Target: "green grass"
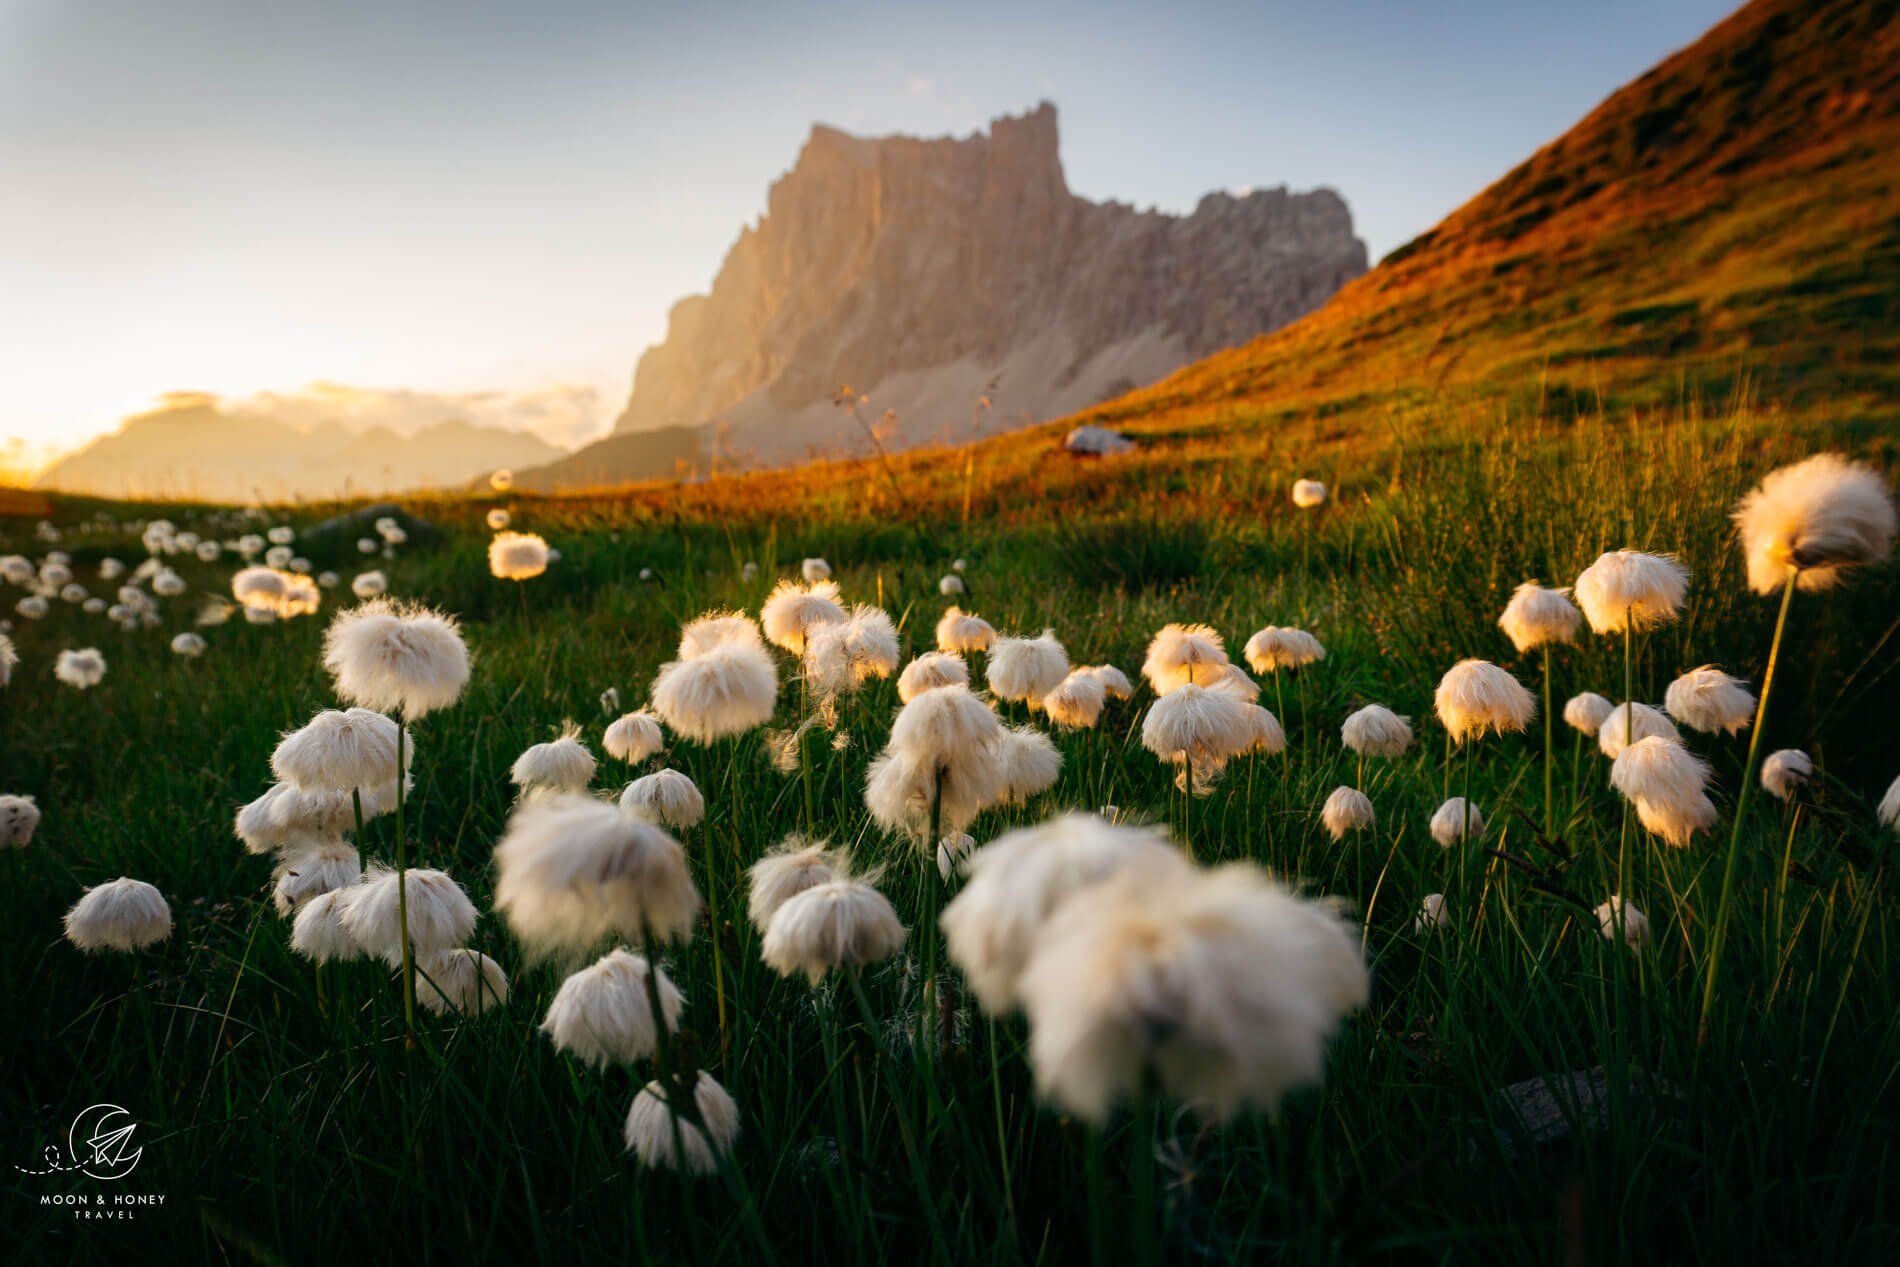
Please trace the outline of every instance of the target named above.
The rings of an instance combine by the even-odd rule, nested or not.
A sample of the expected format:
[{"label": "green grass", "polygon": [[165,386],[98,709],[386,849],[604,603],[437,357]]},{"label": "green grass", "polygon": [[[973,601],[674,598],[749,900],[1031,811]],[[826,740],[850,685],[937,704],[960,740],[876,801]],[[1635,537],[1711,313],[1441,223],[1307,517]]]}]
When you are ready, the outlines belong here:
[{"label": "green grass", "polygon": [[[1207,621],[1238,643],[1265,622],[1310,627],[1331,655],[1262,699],[1286,722],[1290,756],[1239,762],[1192,816],[1201,860],[1253,859],[1344,902],[1364,928],[1375,997],[1334,1044],[1324,1088],[1216,1130],[1164,1112],[1149,1166],[1126,1116],[1107,1139],[1110,1251],[1126,1262],[1136,1217],[1156,1212],[1166,1262],[1268,1259],[1548,1262],[1579,1247],[1595,1261],[1872,1261],[1896,1236],[1894,1075],[1900,1067],[1899,925],[1872,810],[1900,751],[1900,568],[1886,565],[1829,597],[1797,596],[1766,747],[1806,747],[1823,772],[1799,814],[1758,796],[1745,829],[1736,908],[1709,1040],[1694,1036],[1709,924],[1746,739],[1688,738],[1714,765],[1723,822],[1684,851],[1642,839],[1629,891],[1655,932],[1640,957],[1615,952],[1587,912],[1613,890],[1620,811],[1601,760],[1559,727],[1558,838],[1541,840],[1542,774],[1536,734],[1480,743],[1472,783],[1499,857],[1441,851],[1424,828],[1444,789],[1444,734],[1430,718],[1431,688],[1454,659],[1483,655],[1538,683],[1493,623],[1518,580],[1567,583],[1606,547],[1678,551],[1695,573],[1687,618],[1639,642],[1638,695],[1655,702],[1675,673],[1709,661],[1758,681],[1775,610],[1744,591],[1724,511],[1766,468],[1830,442],[1894,463],[1880,429],[1688,416],[1668,422],[1501,423],[1490,441],[1371,450],[1266,438],[1245,454],[1155,437],[1139,462],[1034,467],[982,492],[966,525],[953,478],[905,524],[862,482],[784,497],[516,502],[517,526],[546,533],[565,557],[523,594],[486,576],[481,502],[413,505],[447,532],[387,565],[395,590],[461,614],[477,661],[465,699],[419,725],[411,860],[451,870],[486,911],[513,756],[575,718],[597,750],[607,686],[634,707],[687,619],[714,605],[750,609],[806,553],[829,557],[850,599],[884,602],[914,653],[928,647],[950,558],[969,558],[967,606],[1005,629],[1055,628],[1077,662],[1114,662],[1133,675],[1148,636],[1167,620]],[[509,970],[515,995],[499,1014],[453,1023],[429,1016],[405,1055],[397,984],[368,963],[312,971],[268,906],[269,860],[246,856],[228,827],[233,809],[264,789],[276,736],[334,701],[316,655],[325,616],[273,628],[223,625],[196,663],[165,650],[197,604],[169,603],[164,630],[125,634],[68,606],[14,633],[25,661],[0,699],[0,790],[36,793],[46,818],[32,847],[8,854],[0,1172],[15,1261],[123,1262],[125,1257],[243,1261],[1064,1262],[1090,1257],[1086,1132],[1035,1099],[1021,1022],[960,1010],[949,1050],[926,1077],[903,1037],[917,982],[901,963],[866,971],[873,1030],[843,988],[782,981],[760,965],[738,872],[799,822],[798,783],[772,770],[756,733],[729,749],[675,743],[664,758],[706,790],[709,818],[683,838],[728,922],[669,955],[696,1046],[738,1101],[745,1126],[730,1176],[690,1184],[640,1170],[620,1152],[620,1123],[646,1071],[580,1069],[535,1031],[560,975],[526,964],[498,918],[485,914],[473,941]],[[1181,800],[1137,740],[1145,689],[1087,735],[1058,735],[1067,766],[1048,796],[977,821],[979,842],[1068,806],[1180,823]],[[818,767],[820,830],[886,869],[883,886],[912,925],[936,870],[869,825],[860,786],[897,701],[887,682],[851,702]],[[20,1174],[88,1103],[127,1107],[146,1151],[127,1188],[169,1198],[128,1224],[81,1224],[38,1198],[104,1184]],[[83,887],[125,873],[157,883],[174,904],[175,937],[153,954],[86,958],[60,940],[59,917]],[[1354,770],[1337,737],[1344,714],[1376,700],[1416,720],[1413,752],[1366,770],[1379,827],[1337,846],[1319,828],[1318,806]],[[1613,1106],[1606,1129],[1538,1149],[1514,1133],[1497,1092],[1519,1079],[1603,1067]],[[1584,688],[1620,695],[1621,642],[1588,637],[1554,656],[1558,700]],[[111,663],[105,685],[82,695],[52,682],[53,654],[97,644]],[[136,557],[135,542],[76,529],[67,535],[84,581],[104,553]],[[1326,477],[1338,499],[1302,520],[1285,497],[1294,474]],[[732,1042],[721,1057],[714,1019],[714,948],[724,955]],[[1415,935],[1413,913],[1427,892],[1446,893],[1453,929]],[[0,550],[39,552],[18,520],[0,522]],[[195,586],[222,589],[230,569],[178,564]],[[387,819],[369,825],[364,857],[388,856]],[[632,773],[603,758],[599,786],[616,791]],[[71,502],[55,517],[76,524],[98,507]],[[781,718],[797,707],[787,661]],[[182,527],[217,512],[172,509]]]}]

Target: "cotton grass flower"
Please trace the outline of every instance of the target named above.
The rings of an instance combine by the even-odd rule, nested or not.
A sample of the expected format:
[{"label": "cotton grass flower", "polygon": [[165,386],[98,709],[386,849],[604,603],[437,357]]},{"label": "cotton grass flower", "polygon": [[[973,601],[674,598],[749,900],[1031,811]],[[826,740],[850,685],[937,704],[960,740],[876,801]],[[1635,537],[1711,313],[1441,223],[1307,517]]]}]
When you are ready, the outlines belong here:
[{"label": "cotton grass flower", "polygon": [[1445,899],[1443,893],[1434,893],[1428,895],[1422,900],[1420,910],[1414,921],[1414,933],[1438,932],[1450,927],[1450,917],[1446,907]]},{"label": "cotton grass flower", "polygon": [[624,790],[619,801],[621,811],[649,823],[686,829],[697,825],[705,815],[704,796],[690,777],[674,769],[662,769],[632,781]]},{"label": "cotton grass flower", "polygon": [[1443,848],[1450,848],[1466,840],[1482,836],[1485,819],[1477,807],[1461,796],[1453,796],[1444,801],[1432,815],[1428,824],[1433,840]]},{"label": "cotton grass flower", "polygon": [[490,488],[498,492],[505,492],[511,490],[515,482],[513,472],[505,467],[492,472],[489,478]]},{"label": "cotton grass flower", "polygon": [[805,558],[801,563],[801,576],[808,584],[828,580],[832,574],[831,565],[821,557]]},{"label": "cotton grass flower", "polygon": [[23,848],[29,845],[41,820],[41,814],[32,795],[6,794],[0,796],[0,846]]},{"label": "cotton grass flower", "polygon": [[651,687],[651,702],[654,712],[678,735],[703,744],[745,732],[769,721],[776,706],[778,683],[776,664],[762,646],[741,640],[727,640],[690,659],[675,660],[662,666]]},{"label": "cotton grass flower", "polygon": [[664,737],[659,723],[653,714],[646,710],[639,710],[624,715],[609,725],[603,735],[603,748],[611,756],[630,765],[637,765],[659,752],[664,746]]},{"label": "cotton grass flower", "polygon": [[925,692],[903,706],[894,723],[886,748],[867,770],[865,800],[874,820],[891,832],[930,841],[934,804],[937,832],[962,830],[976,814],[1002,796],[1004,775],[1000,751],[1003,727],[993,711],[965,687],[952,685]]},{"label": "cotton grass flower", "polygon": [[1670,684],[1665,693],[1665,709],[1674,720],[1693,729],[1709,733],[1725,732],[1733,735],[1749,727],[1758,702],[1746,688],[1746,683],[1710,666],[1702,666],[1685,673]]},{"label": "cotton grass flower", "polygon": [[944,653],[959,654],[987,651],[996,641],[996,631],[988,622],[979,617],[963,612],[959,607],[953,606],[947,609],[937,625],[935,633],[938,649]]},{"label": "cotton grass flower", "polygon": [[783,977],[802,973],[814,987],[828,971],[841,967],[855,967],[889,958],[901,950],[907,933],[890,901],[871,884],[862,880],[835,879],[804,890],[786,900],[770,917],[762,947],[762,961]]},{"label": "cotton grass flower", "polygon": [[758,625],[744,613],[735,611],[713,611],[700,616],[683,627],[677,658],[683,660],[695,659],[728,644],[739,644],[763,649],[764,644]]},{"label": "cotton grass flower", "polygon": [[966,592],[966,587],[962,578],[954,572],[941,577],[938,586],[941,596],[951,597],[961,595]]},{"label": "cotton grass flower", "polygon": [[795,656],[804,655],[807,638],[817,626],[845,621],[846,615],[839,601],[840,591],[836,584],[819,578],[807,587],[788,581],[781,582],[767,598],[761,609],[761,620],[766,638],[773,644]]},{"label": "cotton grass flower", "polygon": [[1209,626],[1170,624],[1159,630],[1149,644],[1140,672],[1150,683],[1157,695],[1164,695],[1179,686],[1191,683],[1207,686],[1216,672],[1230,664],[1220,634]]},{"label": "cotton grass flower", "polygon": [[1255,732],[1245,704],[1231,698],[1188,683],[1159,697],[1142,720],[1142,745],[1162,761],[1187,767],[1199,785],[1195,791],[1205,791],[1205,780],[1212,778],[1230,759],[1250,746]]},{"label": "cotton grass flower", "polygon": [[1612,785],[1630,801],[1644,827],[1678,848],[1687,845],[1695,833],[1710,828],[1717,818],[1716,808],[1705,792],[1711,767],[1690,753],[1679,741],[1655,735],[1630,744],[1614,760],[1610,777]]},{"label": "cotton grass flower", "polygon": [[351,579],[351,591],[359,600],[367,600],[379,597],[385,594],[388,588],[386,575],[378,569],[358,574]]},{"label": "cotton grass flower", "polygon": [[793,897],[811,888],[849,877],[849,867],[842,851],[833,849],[823,840],[814,841],[792,834],[750,867],[747,873],[749,884],[748,918],[763,933],[778,909]]},{"label": "cotton grass flower", "polygon": [[488,511],[485,517],[486,526],[492,531],[499,532],[509,527],[512,521],[510,512],[506,509],[497,507]]},{"label": "cotton grass flower", "polygon": [[1133,686],[1127,676],[1118,668],[1112,665],[1091,666],[1087,671],[1101,682],[1108,698],[1120,701],[1125,701],[1133,697]]},{"label": "cotton grass flower", "polygon": [[694,1075],[693,1106],[703,1130],[685,1115],[676,1118],[666,1099],[666,1090],[660,1081],[649,1082],[636,1097],[626,1120],[624,1136],[627,1147],[644,1166],[691,1175],[708,1175],[718,1170],[720,1157],[729,1153],[740,1132],[739,1110],[730,1096],[709,1074],[702,1071]]},{"label": "cotton grass flower", "polygon": [[1330,793],[1322,808],[1321,815],[1322,825],[1334,841],[1342,841],[1350,833],[1371,828],[1375,822],[1375,810],[1370,798],[1358,789],[1341,785]]},{"label": "cotton grass flower", "polygon": [[[392,790],[398,767],[399,728],[392,719],[366,708],[321,711],[301,728],[284,736],[273,753],[270,764],[277,779],[305,793],[348,791],[359,788]],[[403,769],[406,773],[414,761],[413,738],[402,736]]]},{"label": "cotton grass flower", "polygon": [[976,846],[975,838],[967,832],[955,832],[944,835],[939,841],[936,858],[939,875],[947,884],[972,854]]},{"label": "cotton grass flower", "polygon": [[177,634],[171,641],[170,648],[173,653],[185,658],[196,658],[203,655],[207,648],[207,642],[201,635],[188,631]]},{"label": "cotton grass flower", "polygon": [[929,652],[914,659],[899,676],[897,688],[900,701],[907,704],[925,691],[953,685],[967,686],[970,679],[968,666],[960,657],[942,652]]},{"label": "cotton grass flower", "polygon": [[284,782],[274,783],[263,795],[239,809],[234,819],[234,832],[252,854],[266,854],[281,849],[301,835],[335,836],[354,828],[358,801],[365,821],[393,806],[395,797],[394,771],[392,766],[389,781],[376,787],[359,789],[304,790]]},{"label": "cotton grass flower", "polygon": [[1760,776],[1762,785],[1770,794],[1783,801],[1791,800],[1799,789],[1811,780],[1814,770],[1813,763],[1806,753],[1796,749],[1783,749],[1772,753],[1763,761]]},{"label": "cotton grass flower", "polygon": [[1734,508],[1733,517],[1742,538],[1749,587],[1758,594],[1775,594],[1793,573],[1799,589],[1817,592],[1835,585],[1846,569],[1879,562],[1889,556],[1896,531],[1896,513],[1882,477],[1867,465],[1850,461],[1835,453],[1822,453],[1771,473]]},{"label": "cotton grass flower", "polygon": [[293,924],[290,944],[293,951],[319,965],[362,958],[366,952],[344,926],[341,918],[349,903],[360,891],[361,885],[355,885],[320,893],[303,901],[297,910]]},{"label": "cotton grass flower", "polygon": [[1305,630],[1268,625],[1255,632],[1248,640],[1243,649],[1244,658],[1256,673],[1273,673],[1283,669],[1297,668],[1324,659],[1327,651],[1315,636]]},{"label": "cotton grass flower", "polygon": [[1672,557],[1623,549],[1604,553],[1579,576],[1573,592],[1593,630],[1599,634],[1640,632],[1673,620],[1680,613],[1689,577],[1688,570]]},{"label": "cotton grass flower", "polygon": [[15,612],[26,620],[38,620],[44,618],[50,610],[50,605],[47,599],[38,595],[31,595],[18,601],[15,605]]},{"label": "cotton grass flower", "polygon": [[1004,804],[1022,804],[1053,786],[1062,769],[1062,755],[1048,736],[1030,726],[1006,727],[1000,736],[998,753],[1002,775],[1000,797]]},{"label": "cotton grass flower", "polygon": [[596,760],[581,740],[578,727],[570,725],[555,740],[529,746],[511,766],[511,780],[526,794],[584,792],[592,780],[596,769]]},{"label": "cotton grass flower", "polygon": [[1207,872],[1183,871],[1161,883],[1126,871],[1104,883],[1085,900],[1063,903],[1044,928],[1018,985],[1030,1028],[1030,1061],[1041,1093],[1090,1123],[1104,1125],[1115,1105],[1133,1096],[1151,1075],[1165,1092],[1218,1123],[1249,1107],[1273,1112],[1288,1092],[1321,1081],[1327,1045],[1346,1015],[1367,1003],[1370,980],[1356,933],[1327,908],[1282,889],[1257,868],[1242,863]]},{"label": "cotton grass flower", "polygon": [[[652,1057],[658,1049],[659,1029],[655,1024],[652,999],[657,992],[661,1019],[668,1032],[676,1030],[684,1003],[683,995],[664,971],[654,968],[647,959],[618,947],[594,963],[568,976],[558,989],[539,1028],[559,1048],[586,1065],[602,1068],[612,1064],[629,1064]],[[649,982],[649,973],[657,973],[657,980]]]},{"label": "cotton grass flower", "polygon": [[1523,732],[1536,713],[1537,705],[1531,693],[1506,671],[1489,661],[1467,658],[1447,671],[1436,690],[1434,702],[1437,715],[1454,741],[1459,743],[1491,733]]},{"label": "cotton grass flower", "polygon": [[1582,616],[1564,588],[1544,588],[1531,580],[1519,585],[1506,605],[1497,623],[1520,653],[1553,644],[1567,644],[1573,642],[1582,624]]},{"label": "cotton grass flower", "polygon": [[285,574],[270,566],[246,567],[233,575],[231,584],[233,596],[242,606],[260,608],[276,612],[286,599]]},{"label": "cotton grass flower", "polygon": [[[1890,828],[1900,831],[1900,776],[1891,783],[1878,805],[1876,812],[1877,821]],[[0,824],[4,824],[4,818],[0,816]]]},{"label": "cotton grass flower", "polygon": [[419,952],[447,949],[465,943],[477,920],[477,912],[464,890],[445,871],[409,867],[401,878],[396,870],[372,865],[338,917],[345,932],[369,955],[381,959],[392,968],[402,968],[405,962],[401,897],[406,892],[406,925],[409,945]]},{"label": "cotton grass flower", "polygon": [[134,951],[168,939],[172,928],[171,909],[162,894],[151,884],[124,876],[115,880],[88,888],[64,918],[65,937],[78,949],[89,952],[107,950]]},{"label": "cotton grass flower", "polygon": [[1602,695],[1585,691],[1568,700],[1563,710],[1563,720],[1574,729],[1588,736],[1596,736],[1615,707]]},{"label": "cotton grass flower", "polygon": [[458,1014],[478,1016],[505,1003],[510,991],[506,974],[495,960],[469,947],[427,952],[417,962],[417,1001],[427,1010],[438,1015]]},{"label": "cotton grass flower", "polygon": [[988,1013],[1002,1015],[1018,1005],[1017,982],[1049,917],[1061,906],[1127,866],[1149,875],[1171,873],[1189,866],[1162,833],[1152,828],[1114,825],[1093,814],[1066,813],[1036,826],[1014,830],[972,853],[964,867],[968,882],[944,910],[940,921],[950,957],[964,975],[972,993]]},{"label": "cotton grass flower", "polygon": [[529,953],[542,958],[563,951],[585,951],[611,935],[640,943],[689,938],[701,904],[679,843],[659,828],[587,796],[565,795],[526,801],[512,815],[496,851],[495,905]]},{"label": "cotton grass flower", "polygon": [[1614,761],[1629,743],[1655,736],[1680,743],[1680,732],[1663,712],[1645,704],[1618,704],[1607,714],[1597,732],[1598,746],[1603,755]]},{"label": "cotton grass flower", "polygon": [[469,653],[453,618],[420,606],[399,605],[382,598],[339,613],[326,631],[322,661],[332,676],[337,694],[347,702],[381,712],[400,714],[411,722],[457,702],[469,676]]},{"label": "cotton grass flower", "polygon": [[1079,668],[1072,671],[1053,689],[1043,697],[1042,706],[1052,723],[1071,729],[1085,729],[1093,727],[1099,719],[1106,701],[1106,688],[1100,675],[1088,668]]},{"label": "cotton grass flower", "polygon": [[807,636],[803,659],[807,678],[823,699],[855,691],[868,680],[886,678],[896,671],[900,656],[897,633],[888,615],[878,608],[858,604],[843,621],[822,624],[812,629]]},{"label": "cotton grass flower", "polygon": [[318,895],[356,885],[362,878],[362,867],[358,851],[344,840],[306,837],[308,843],[288,846],[280,856],[273,878],[273,905],[280,916],[290,917],[307,902]]},{"label": "cotton grass flower", "polygon": [[74,650],[61,650],[56,658],[55,677],[64,684],[83,690],[96,686],[103,681],[107,668],[106,660],[96,648],[85,648]]},{"label": "cotton grass flower", "polygon": [[1324,503],[1327,497],[1327,486],[1320,481],[1309,479],[1299,479],[1294,482],[1291,492],[1291,497],[1295,506],[1301,509],[1313,509]]},{"label": "cotton grass flower", "polygon": [[1055,688],[1069,673],[1070,667],[1066,651],[1050,629],[1037,638],[997,637],[990,648],[987,675],[988,685],[997,698],[1014,702],[1023,702],[1033,709],[1039,707],[1042,697]]},{"label": "cotton grass flower", "polygon": [[1260,754],[1275,755],[1284,752],[1287,740],[1281,724],[1271,711],[1258,704],[1247,703],[1242,705],[1248,728],[1248,741],[1237,751],[1236,755]]},{"label": "cotton grass flower", "polygon": [[501,531],[492,538],[488,550],[488,559],[491,575],[498,579],[520,581],[534,578],[546,573],[549,561],[548,543],[537,534]]},{"label": "cotton grass flower", "polygon": [[1623,941],[1630,948],[1637,949],[1648,939],[1650,927],[1648,919],[1641,910],[1621,897],[1614,895],[1595,909],[1594,913],[1598,921],[1601,935],[1607,941],[1614,942],[1617,938],[1617,924],[1621,924]]},{"label": "cotton grass flower", "polygon": [[1409,720],[1380,705],[1372,704],[1358,709],[1346,718],[1341,729],[1341,740],[1346,747],[1362,757],[1395,758],[1403,755],[1412,742],[1413,733]]},{"label": "cotton grass flower", "polygon": [[1195,682],[1211,691],[1229,696],[1244,703],[1254,703],[1259,697],[1262,689],[1246,672],[1230,663],[1213,667],[1207,673],[1205,679],[1197,674]]}]

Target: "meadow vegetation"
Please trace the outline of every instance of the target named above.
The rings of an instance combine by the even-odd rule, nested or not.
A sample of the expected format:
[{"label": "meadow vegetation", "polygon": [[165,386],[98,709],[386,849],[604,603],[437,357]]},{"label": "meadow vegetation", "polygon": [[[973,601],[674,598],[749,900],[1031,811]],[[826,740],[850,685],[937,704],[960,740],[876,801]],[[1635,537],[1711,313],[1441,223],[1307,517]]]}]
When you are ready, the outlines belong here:
[{"label": "meadow vegetation", "polygon": [[[1873,1261],[1893,1243],[1900,918],[1885,870],[1896,836],[1874,814],[1900,763],[1900,568],[1889,563],[1794,605],[1763,748],[1804,748],[1819,773],[1792,803],[1757,795],[1743,824],[1735,911],[1707,1033],[1697,1035],[1709,934],[1748,736],[1687,735],[1712,768],[1719,824],[1681,849],[1635,834],[1625,894],[1650,920],[1635,952],[1601,936],[1594,908],[1614,892],[1624,811],[1594,743],[1558,723],[1553,831],[1546,834],[1541,722],[1449,762],[1432,689],[1456,660],[1492,659],[1536,692],[1543,660],[1514,650],[1495,622],[1519,581],[1566,585],[1606,549],[1674,553],[1692,573],[1684,617],[1636,641],[1635,698],[1657,704],[1678,673],[1712,662],[1759,687],[1777,606],[1748,592],[1727,511],[1769,469],[1828,447],[1900,470],[1900,442],[1877,421],[1684,401],[1653,412],[1545,408],[1521,399],[1388,410],[1376,429],[1216,402],[1130,421],[1138,452],[1103,462],[1068,457],[1047,428],[960,450],[563,499],[485,495],[404,503],[410,538],[383,567],[392,591],[459,616],[474,660],[461,702],[417,723],[409,863],[451,871],[484,912],[470,943],[504,965],[512,997],[485,1016],[423,1016],[406,1051],[400,989],[374,961],[312,969],[269,903],[270,866],[232,838],[232,813],[265,790],[278,737],[336,702],[318,650],[358,560],[352,533],[311,534],[330,507],[282,510],[314,567],[344,572],[315,618],[210,627],[199,659],[169,651],[205,593],[228,594],[232,564],[171,559],[193,593],[162,605],[162,627],[125,632],[68,604],[12,629],[22,662],[0,700],[0,792],[33,793],[45,818],[31,846],[6,852],[5,1161],[31,1160],[90,1102],[122,1103],[143,1126],[138,1188],[169,1194],[165,1210],[101,1229],[35,1203],[63,1183],[4,1169],[17,1260],[109,1261],[136,1244],[169,1256],[268,1261],[838,1261],[964,1262],[1354,1260],[1377,1254],[1436,1261]],[[1048,728],[1065,761],[1051,791],[975,819],[978,843],[1070,808],[1167,825],[1205,864],[1248,859],[1340,903],[1372,969],[1372,998],[1332,1043],[1323,1087],[1216,1127],[1178,1105],[1115,1117],[1102,1138],[1036,1096],[1021,1017],[988,1017],[947,977],[942,1050],[916,1044],[922,921],[943,897],[935,861],[870,821],[863,782],[898,707],[894,680],[868,683],[813,754],[814,816],[758,731],[708,746],[679,739],[637,771],[601,753],[602,728],[643,699],[686,622],[715,607],[751,612],[809,556],[828,558],[847,599],[887,609],[909,657],[930,649],[952,560],[967,560],[959,604],[1005,631],[1055,630],[1075,664],[1114,664],[1134,679],[1148,641],[1167,622],[1204,622],[1238,646],[1265,623],[1312,630],[1327,658],[1262,682],[1287,752],[1241,758],[1192,806],[1139,739],[1148,686],[1085,731]],[[664,764],[704,790],[705,821],[678,833],[719,916],[661,957],[688,997],[681,1040],[737,1100],[743,1133],[718,1176],[684,1180],[626,1157],[620,1125],[647,1072],[583,1067],[536,1030],[564,974],[528,961],[491,906],[492,854],[515,800],[510,763],[573,720],[598,758],[601,792]],[[814,988],[765,967],[741,872],[795,829],[850,848],[913,930],[904,955]],[[60,917],[84,888],[124,874],[153,882],[172,901],[175,935],[139,955],[83,956],[60,937]],[[138,559],[137,536],[86,525],[159,514],[212,536],[253,529],[214,507],[134,507],[60,500],[51,515],[82,581],[108,556]],[[1586,632],[1551,655],[1556,703],[1584,690],[1622,697],[1623,642]],[[499,505],[561,552],[546,574],[518,585],[490,577],[484,516]],[[1418,737],[1402,758],[1358,764],[1339,739],[1345,715],[1374,702],[1411,718]],[[1462,847],[1440,847],[1427,820],[1465,778],[1487,826]],[[1336,843],[1319,821],[1330,790],[1363,779],[1377,823]],[[97,645],[110,669],[84,693],[53,680],[57,650]],[[44,553],[29,517],[0,520],[0,552]],[[797,716],[796,661],[780,656],[779,725]],[[1302,476],[1330,485],[1325,506],[1298,512],[1286,492]],[[387,856],[392,822],[382,816],[358,840],[365,859]],[[1505,1089],[1539,1078],[1552,1093],[1543,1117]],[[1443,894],[1444,926],[1419,926],[1426,895]]]}]

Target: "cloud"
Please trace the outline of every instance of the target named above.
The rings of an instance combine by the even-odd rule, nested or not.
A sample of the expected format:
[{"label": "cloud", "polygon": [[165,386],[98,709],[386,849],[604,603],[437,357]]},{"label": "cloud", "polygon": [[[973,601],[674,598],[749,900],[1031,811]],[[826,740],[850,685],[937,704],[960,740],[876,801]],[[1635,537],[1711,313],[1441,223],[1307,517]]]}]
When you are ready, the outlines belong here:
[{"label": "cloud", "polygon": [[441,422],[458,420],[481,426],[528,432],[561,447],[572,448],[605,432],[612,421],[611,411],[593,386],[564,383],[526,391],[488,391],[448,393],[409,389],[366,388],[319,380],[297,390],[221,399],[208,393],[172,392],[163,397],[166,404],[197,403],[217,405],[226,415],[261,417],[302,429],[335,423],[357,431],[381,427],[405,436]]}]

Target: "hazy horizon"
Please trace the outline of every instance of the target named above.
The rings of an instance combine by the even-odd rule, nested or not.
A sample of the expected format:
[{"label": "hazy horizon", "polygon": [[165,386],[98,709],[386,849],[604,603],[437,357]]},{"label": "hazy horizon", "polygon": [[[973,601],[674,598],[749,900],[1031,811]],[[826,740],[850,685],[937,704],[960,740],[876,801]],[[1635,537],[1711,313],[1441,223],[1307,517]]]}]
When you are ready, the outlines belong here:
[{"label": "hazy horizon", "polygon": [[622,406],[639,351],[662,337],[671,304],[705,288],[816,122],[864,134],[966,135],[1048,98],[1061,110],[1063,166],[1082,196],[1184,213],[1207,191],[1281,185],[1338,189],[1375,261],[1437,221],[1621,86],[1727,14],[1729,3],[1613,4],[1588,10],[1471,1],[1420,15],[1399,4],[1201,4],[1157,12],[979,7],[935,19],[839,4],[813,15],[762,8],[645,16],[590,3],[519,12],[485,5],[337,6],[307,11],[200,2],[178,6],[13,4],[0,8],[0,153],[15,195],[0,203],[0,325],[15,362],[0,383],[0,435],[44,456],[79,446],[176,391],[328,409],[387,426],[463,406],[483,424],[519,426],[567,447],[603,431]]}]

